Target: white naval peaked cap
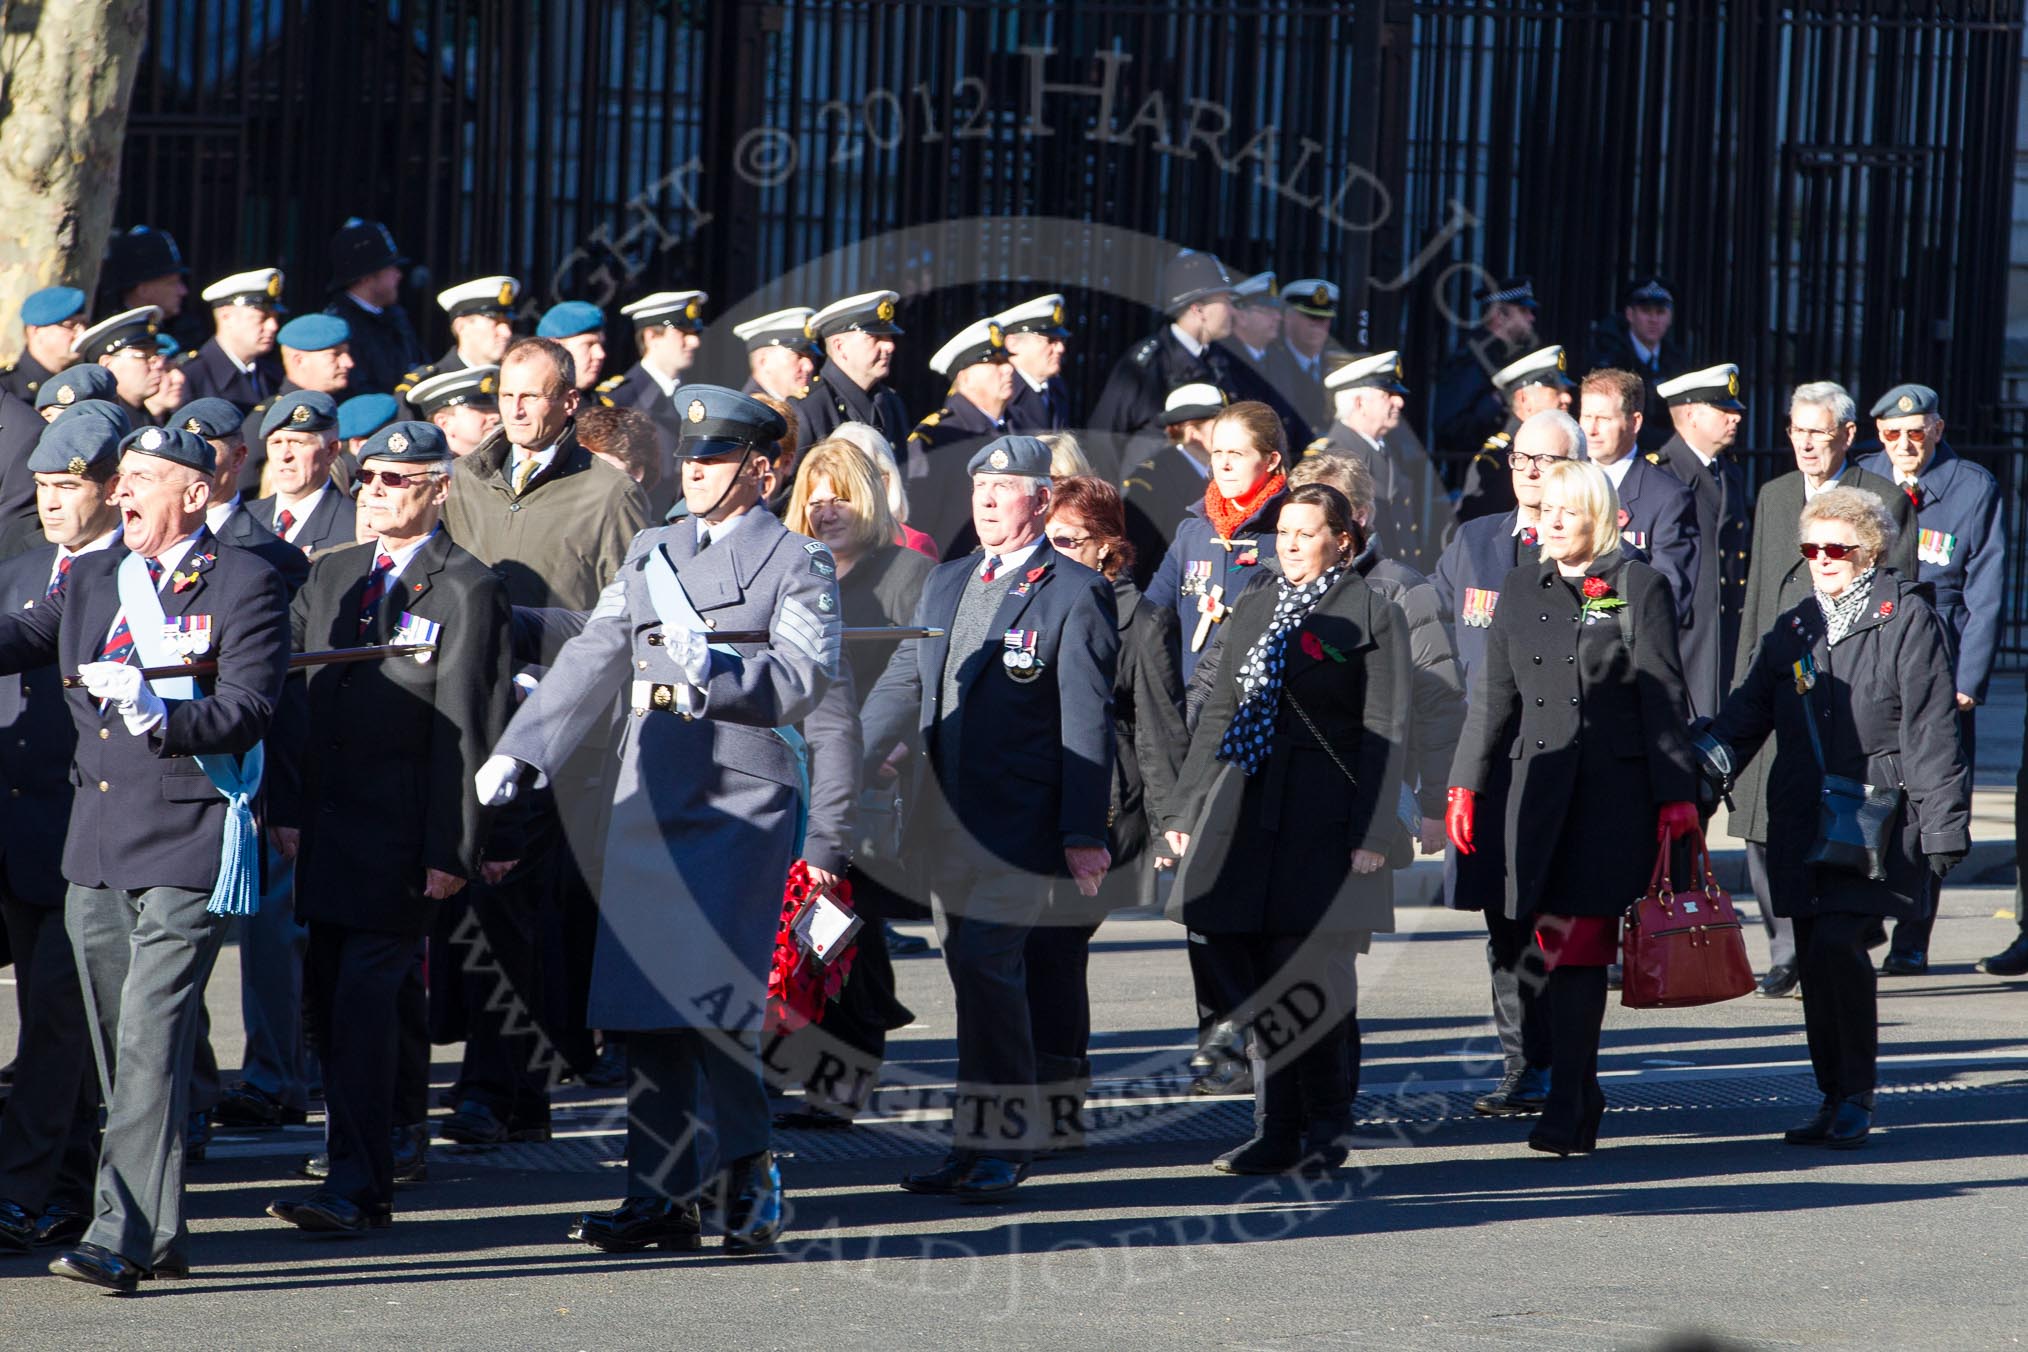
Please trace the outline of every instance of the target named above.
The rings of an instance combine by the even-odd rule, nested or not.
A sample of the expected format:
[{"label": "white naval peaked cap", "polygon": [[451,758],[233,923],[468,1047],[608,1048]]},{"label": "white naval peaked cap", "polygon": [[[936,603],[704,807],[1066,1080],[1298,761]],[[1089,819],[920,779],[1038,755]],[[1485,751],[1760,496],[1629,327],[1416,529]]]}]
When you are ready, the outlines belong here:
[{"label": "white naval peaked cap", "polygon": [[1553,344],[1528,353],[1498,370],[1492,377],[1492,383],[1505,394],[1530,385],[1545,384],[1568,388],[1573,386],[1566,373],[1567,359],[1563,345]]},{"label": "white naval peaked cap", "polygon": [[938,349],[929,362],[931,369],[947,377],[953,377],[957,371],[976,364],[1005,360],[1004,333],[998,321],[989,317],[978,320],[967,326]]},{"label": "white naval peaked cap", "polygon": [[439,292],[435,300],[453,318],[476,313],[508,314],[513,309],[522,288],[520,281],[512,276],[497,275],[459,283]]},{"label": "white naval peaked cap", "polygon": [[272,308],[282,295],[284,276],[280,269],[269,267],[237,273],[214,282],[204,288],[200,294],[202,300],[215,306],[229,305],[245,305]]},{"label": "white naval peaked cap", "polygon": [[673,290],[653,293],[621,307],[620,314],[632,321],[636,329],[668,325],[695,329],[699,326],[702,307],[708,300],[708,293],[702,290]]}]

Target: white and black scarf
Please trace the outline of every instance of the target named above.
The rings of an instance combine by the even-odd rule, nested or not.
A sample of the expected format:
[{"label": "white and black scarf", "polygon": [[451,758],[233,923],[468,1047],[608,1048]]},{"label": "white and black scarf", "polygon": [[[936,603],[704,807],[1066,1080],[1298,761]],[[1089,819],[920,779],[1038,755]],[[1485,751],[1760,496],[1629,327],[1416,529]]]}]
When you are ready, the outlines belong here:
[{"label": "white and black scarf", "polygon": [[1222,739],[1217,758],[1238,765],[1247,775],[1255,774],[1266,759],[1282,688],[1286,641],[1344,572],[1339,564],[1299,587],[1284,578],[1277,578],[1278,597],[1275,610],[1265,633],[1249,648],[1236,673],[1242,700]]},{"label": "white and black scarf", "polygon": [[1827,644],[1834,646],[1846,636],[1857,622],[1871,607],[1872,582],[1877,568],[1870,567],[1855,578],[1849,587],[1836,598],[1829,597],[1820,590],[1814,594],[1825,619]]}]

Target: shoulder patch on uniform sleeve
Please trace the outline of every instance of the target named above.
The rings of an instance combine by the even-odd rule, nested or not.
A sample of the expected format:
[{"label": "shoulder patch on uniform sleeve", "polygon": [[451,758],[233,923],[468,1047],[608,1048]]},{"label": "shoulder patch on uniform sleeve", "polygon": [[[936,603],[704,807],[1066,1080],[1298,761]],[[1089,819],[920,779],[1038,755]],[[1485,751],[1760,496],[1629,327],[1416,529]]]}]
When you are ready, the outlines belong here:
[{"label": "shoulder patch on uniform sleeve", "polygon": [[841,654],[841,624],[835,613],[819,613],[793,595],[783,596],[773,632],[821,666],[829,674],[836,674]]},{"label": "shoulder patch on uniform sleeve", "polygon": [[836,571],[835,564],[827,547],[821,542],[812,540],[803,545],[808,558],[810,570],[813,574],[828,579],[835,579]]},{"label": "shoulder patch on uniform sleeve", "polygon": [[601,590],[595,606],[589,615],[588,622],[619,618],[624,615],[626,606],[626,585],[623,578],[616,577]]}]

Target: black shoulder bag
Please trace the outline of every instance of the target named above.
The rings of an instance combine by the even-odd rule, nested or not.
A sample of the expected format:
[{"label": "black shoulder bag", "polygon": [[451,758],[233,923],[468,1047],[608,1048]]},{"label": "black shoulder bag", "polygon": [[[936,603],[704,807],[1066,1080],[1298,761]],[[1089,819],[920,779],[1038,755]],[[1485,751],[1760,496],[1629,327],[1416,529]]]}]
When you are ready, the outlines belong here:
[{"label": "black shoulder bag", "polygon": [[1817,726],[1817,713],[1812,695],[1817,676],[1813,663],[1797,673],[1797,686],[1814,756],[1822,776],[1818,832],[1805,862],[1862,876],[1872,881],[1884,881],[1887,876],[1885,865],[1889,836],[1903,800],[1901,787],[1878,787],[1828,772]]}]

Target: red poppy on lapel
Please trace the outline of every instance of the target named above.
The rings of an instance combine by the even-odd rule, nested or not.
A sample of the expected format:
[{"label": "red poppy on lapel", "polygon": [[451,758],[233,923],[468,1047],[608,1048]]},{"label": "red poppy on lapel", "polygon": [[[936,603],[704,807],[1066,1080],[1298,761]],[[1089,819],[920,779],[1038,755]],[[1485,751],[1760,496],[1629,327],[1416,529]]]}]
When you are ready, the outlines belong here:
[{"label": "red poppy on lapel", "polygon": [[1618,513],[1618,524],[1619,528],[1624,529],[1628,527],[1631,519],[1629,511],[1625,508],[1621,508]]},{"label": "red poppy on lapel", "polygon": [[1890,600],[1881,602],[1878,613],[1881,618],[1891,617],[1895,609],[1895,603]]},{"label": "red poppy on lapel", "polygon": [[1025,580],[1032,583],[1040,579],[1044,574],[1046,570],[1045,566],[1039,565],[1028,570],[1024,576]]},{"label": "red poppy on lapel", "polygon": [[1582,585],[1583,596],[1594,600],[1604,598],[1610,594],[1611,589],[1604,579],[1599,577],[1588,577]]},{"label": "red poppy on lapel", "polygon": [[1316,634],[1306,631],[1300,634],[1299,641],[1303,652],[1313,660],[1322,660],[1324,653],[1322,642]]}]

